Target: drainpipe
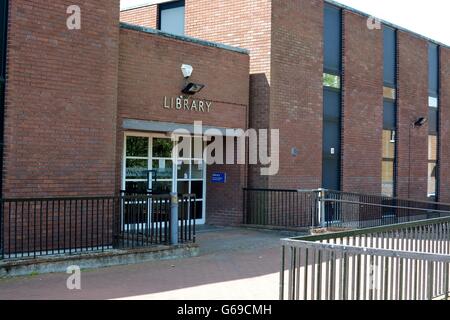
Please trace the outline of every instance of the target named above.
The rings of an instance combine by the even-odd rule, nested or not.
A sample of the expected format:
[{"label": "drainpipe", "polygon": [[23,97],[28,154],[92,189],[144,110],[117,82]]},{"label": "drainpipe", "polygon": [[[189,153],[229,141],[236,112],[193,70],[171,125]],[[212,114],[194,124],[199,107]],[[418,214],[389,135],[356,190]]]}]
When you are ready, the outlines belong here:
[{"label": "drainpipe", "polygon": [[[0,12],[0,18],[3,24],[4,25],[0,25],[0,30],[3,29],[3,32],[0,36],[0,54],[1,58],[0,63],[0,198],[3,198],[3,165],[4,143],[4,132],[5,102],[6,71],[7,36],[8,14],[9,0],[4,0]],[[4,238],[3,225],[4,221],[3,216],[3,205],[0,205],[0,259],[4,259]]]},{"label": "drainpipe", "polygon": [[0,62],[0,193],[1,193],[0,197],[3,198],[3,172],[4,138],[4,128],[5,106],[5,98],[6,76],[6,66],[7,58],[6,60],[7,48],[7,38],[8,16],[9,0],[4,0],[4,9],[2,13],[1,21],[3,21],[3,33],[0,37],[1,41],[0,46],[0,54],[2,58]]}]

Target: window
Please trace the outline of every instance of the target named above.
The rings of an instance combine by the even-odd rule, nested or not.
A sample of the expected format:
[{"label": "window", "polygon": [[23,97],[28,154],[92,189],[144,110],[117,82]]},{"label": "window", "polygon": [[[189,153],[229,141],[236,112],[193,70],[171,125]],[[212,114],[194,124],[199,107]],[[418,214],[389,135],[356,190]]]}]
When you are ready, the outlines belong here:
[{"label": "window", "polygon": [[429,99],[429,120],[428,118],[429,126],[428,149],[428,197],[430,201],[437,201],[437,192],[439,180],[438,170],[439,166],[438,150],[439,132],[439,56],[439,46],[429,42],[428,50]]},{"label": "window", "polygon": [[341,43],[342,33],[341,20],[342,20],[340,8],[330,5],[326,4],[324,11],[324,70],[339,74],[341,73]]},{"label": "window", "polygon": [[430,96],[429,99],[429,107],[432,108],[437,108],[438,106],[438,99],[439,98],[435,97]]},{"label": "window", "polygon": [[397,55],[396,44],[397,40],[396,35],[396,30],[388,27],[384,26],[383,32],[384,52],[384,82],[386,86],[392,87],[396,87],[396,72],[397,60],[396,53]]},{"label": "window", "polygon": [[383,93],[384,99],[396,100],[396,88],[386,87],[387,86],[383,87]]},{"label": "window", "polygon": [[382,193],[384,196],[393,197],[395,194],[395,158],[396,150],[395,152],[396,145],[396,141],[395,137],[396,131],[388,130],[383,130],[383,149],[382,172]]},{"label": "window", "polygon": [[430,43],[429,42],[428,49],[428,62],[429,88],[429,92],[431,96],[436,96],[438,95],[439,85],[439,48],[436,44]]},{"label": "window", "polygon": [[[196,217],[200,223],[204,223],[205,201],[206,175],[206,164],[203,158],[205,145],[201,137],[180,136],[178,142],[178,149],[174,149],[174,142],[169,138],[164,135],[158,134],[130,134],[126,135],[125,141],[124,180],[123,186],[127,193],[135,193],[139,194],[146,193],[147,189],[151,189],[155,193],[161,193],[166,194],[172,192],[176,192],[180,194],[196,194]],[[147,186],[147,176],[148,170],[152,170],[156,171],[156,181],[151,181],[151,185]]]},{"label": "window", "polygon": [[185,35],[185,1],[183,0],[181,1],[177,1],[165,3],[159,5],[159,30],[177,35]]},{"label": "window", "polygon": [[324,73],[323,76],[323,85],[326,87],[334,88],[336,89],[340,89],[341,87],[340,80],[340,76],[326,73]]},{"label": "window", "polygon": [[437,147],[438,145],[437,140],[438,140],[436,135],[430,135],[428,138],[428,196],[430,200],[434,201],[436,200],[436,196],[438,177],[437,171],[438,169],[438,156]]},{"label": "window", "polygon": [[323,152],[322,173],[322,186],[327,189],[337,190],[341,190],[341,183],[340,179],[341,173],[341,125],[341,84],[342,62],[342,10],[335,6],[329,4],[325,4],[324,9],[324,25],[323,36],[324,40],[323,75],[323,93],[324,97],[323,106],[323,135],[322,148]]}]

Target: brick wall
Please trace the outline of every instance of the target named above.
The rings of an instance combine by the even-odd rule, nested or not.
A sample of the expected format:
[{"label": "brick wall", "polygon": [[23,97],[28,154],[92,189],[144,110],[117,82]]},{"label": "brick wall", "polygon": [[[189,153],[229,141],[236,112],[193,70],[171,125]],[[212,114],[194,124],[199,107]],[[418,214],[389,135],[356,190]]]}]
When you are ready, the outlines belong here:
[{"label": "brick wall", "polygon": [[439,159],[439,163],[440,167],[439,172],[440,173],[439,180],[440,185],[439,188],[439,201],[450,203],[450,49],[441,47],[440,52],[440,66],[441,70],[440,77],[440,99],[439,103],[440,123]]},{"label": "brick wall", "polygon": [[157,5],[151,5],[133,9],[121,11],[120,14],[120,21],[128,23],[142,26],[152,28],[157,28],[158,22],[157,23],[158,18],[158,14]]},{"label": "brick wall", "polygon": [[81,195],[109,195],[114,194],[116,109],[117,103],[117,91],[119,0],[78,1],[81,11],[82,23],[81,30],[70,30],[66,27],[67,9],[74,2],[69,0],[37,1],[14,0],[10,2],[9,38],[8,43],[8,73],[6,98],[4,184],[4,197],[25,197]]},{"label": "brick wall", "polygon": [[[203,125],[247,129],[249,94],[249,55],[236,52],[168,38],[162,36],[125,29],[120,30],[119,101],[118,107],[117,164],[117,188],[120,188],[123,138],[122,119],[131,119],[172,122],[192,125],[196,121],[203,121]],[[242,188],[246,186],[246,166],[228,165],[215,165],[207,168],[207,214],[208,224],[239,224],[242,220]],[[185,83],[180,68],[183,63],[192,65],[195,69],[190,81],[206,84],[206,87],[194,98],[213,101],[212,111],[208,113],[200,113],[163,109],[163,96],[174,97],[179,96]],[[227,184],[212,184],[210,181],[212,172],[226,172],[228,176]]]},{"label": "brick wall", "polygon": [[400,31],[398,33],[398,53],[399,57],[398,88],[398,156],[397,194],[399,198],[427,199],[427,177],[428,171],[427,167],[428,153],[428,126],[427,124],[420,128],[413,128],[412,125],[419,117],[428,117],[428,42],[413,35]]},{"label": "brick wall", "polygon": [[[221,165],[215,164],[207,167],[207,187],[206,191],[207,195],[206,211],[207,209],[206,220],[206,224],[216,225],[237,226],[242,224],[243,220],[243,194],[242,189],[247,186],[247,173],[248,167],[245,165]],[[226,184],[212,183],[212,173],[225,173],[227,178]]]},{"label": "brick wall", "polygon": [[343,102],[342,159],[342,183],[343,191],[381,194],[382,133],[383,127],[383,66],[383,35],[382,30],[368,30],[367,25],[367,18],[344,10],[344,32],[343,83]]},{"label": "brick wall", "polygon": [[[269,118],[270,95],[272,91],[271,86],[271,22],[272,18],[271,13],[273,0],[235,0],[221,1],[199,0],[186,0],[186,27],[185,31],[187,35],[243,48],[250,50],[250,104],[249,109],[250,127],[257,129],[266,129],[270,127]],[[260,175],[260,167],[252,164],[249,168],[249,186],[256,187],[268,187],[269,179]]]},{"label": "brick wall", "polygon": [[[323,1],[309,0],[291,0],[280,2],[273,2],[272,43],[272,70],[270,114],[270,128],[280,129],[280,158],[281,164],[279,174],[270,178],[270,186],[278,188],[317,188],[321,186],[322,166],[322,133],[323,103],[322,81],[323,63]],[[293,147],[298,149],[300,154],[294,158],[291,153]]]}]

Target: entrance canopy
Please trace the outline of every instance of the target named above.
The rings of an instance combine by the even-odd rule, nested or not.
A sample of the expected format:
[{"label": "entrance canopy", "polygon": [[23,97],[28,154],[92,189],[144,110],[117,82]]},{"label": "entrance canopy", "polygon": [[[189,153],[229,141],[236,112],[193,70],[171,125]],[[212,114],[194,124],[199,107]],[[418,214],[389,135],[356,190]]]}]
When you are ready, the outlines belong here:
[{"label": "entrance canopy", "polygon": [[[167,122],[151,121],[140,120],[124,119],[123,122],[123,130],[143,131],[152,132],[169,133],[173,132],[178,129],[183,129],[193,134],[198,134],[198,132],[194,132],[194,125]],[[214,129],[216,136],[217,130],[221,132],[223,136],[232,136],[237,137],[236,130],[238,129],[228,128],[224,128],[208,126],[202,125],[202,133],[207,136],[209,130]]]}]

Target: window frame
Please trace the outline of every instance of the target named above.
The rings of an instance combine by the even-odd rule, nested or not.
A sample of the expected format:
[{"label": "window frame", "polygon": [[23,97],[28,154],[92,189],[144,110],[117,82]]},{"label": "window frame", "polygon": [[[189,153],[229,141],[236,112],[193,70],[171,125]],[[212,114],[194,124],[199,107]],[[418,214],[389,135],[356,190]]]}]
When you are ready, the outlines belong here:
[{"label": "window frame", "polygon": [[[186,8],[186,5],[185,0],[175,0],[177,1],[172,1],[158,4],[157,7],[157,29],[163,32],[167,32],[168,31],[161,30],[161,12],[165,9],[181,8],[182,7]],[[184,11],[183,30],[183,34],[180,35],[185,35],[186,19],[186,14]]]}]

